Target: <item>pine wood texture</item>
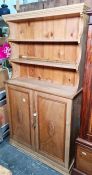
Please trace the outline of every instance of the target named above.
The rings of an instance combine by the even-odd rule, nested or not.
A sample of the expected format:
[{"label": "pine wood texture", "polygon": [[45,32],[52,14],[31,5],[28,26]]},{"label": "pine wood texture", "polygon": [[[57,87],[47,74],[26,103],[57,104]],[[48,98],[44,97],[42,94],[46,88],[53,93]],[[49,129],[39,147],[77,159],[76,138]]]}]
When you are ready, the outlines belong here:
[{"label": "pine wood texture", "polygon": [[26,58],[27,59],[21,58],[23,59],[12,59],[11,62],[18,63],[26,64],[33,65],[45,66],[50,67],[62,68],[66,69],[70,69],[77,70],[77,68],[78,70],[77,65],[73,64],[65,64],[58,61],[57,63],[57,61],[51,62],[53,61],[49,61],[45,60],[47,61],[36,59],[38,60],[33,61],[35,60],[32,58],[30,58],[30,60]]},{"label": "pine wood texture", "polygon": [[[50,92],[45,90],[42,93],[42,87],[37,88],[37,82],[36,84],[33,91],[32,84],[30,84],[30,89],[27,88],[29,87],[24,88],[20,83],[19,85],[15,82],[13,85],[10,79],[10,83],[6,84],[7,96],[8,110],[9,108],[8,114],[9,112],[9,119],[11,135],[10,138],[25,146],[32,149],[33,150],[38,153],[38,154],[43,156],[43,157],[42,161],[45,157],[50,160],[53,161],[58,169],[63,170],[63,168],[67,174],[70,170],[68,168],[72,161],[73,160],[69,158],[70,152],[70,128],[71,118],[71,114],[72,102],[71,100],[66,98],[60,97],[60,93],[59,96],[56,91],[54,94],[54,91]],[[26,101],[28,97],[27,93],[28,93],[30,98],[30,102]],[[28,106],[30,103],[30,115],[28,112],[29,107]],[[52,106],[55,107],[51,111]],[[51,145],[53,145],[53,149],[51,149]],[[24,130],[26,134],[25,136],[23,130]],[[27,103],[25,107],[24,106],[25,103]],[[47,142],[44,144],[45,140]]]},{"label": "pine wood texture", "polygon": [[15,14],[7,15],[5,15],[3,16],[4,20],[12,22],[15,21],[15,23],[18,19],[19,22],[26,19],[28,20],[29,19],[34,19],[45,18],[45,19],[49,17],[51,18],[52,16],[52,19],[55,15],[55,17],[58,16],[68,16],[66,15],[70,16],[74,16],[72,15],[77,16],[75,15],[79,16],[81,13],[86,11],[86,6],[84,6],[84,3],[80,3],[82,4],[75,4],[72,6],[73,5],[68,6],[64,6],[53,8],[47,9],[43,9],[38,11],[28,12],[23,13],[23,12]]},{"label": "pine wood texture", "polygon": [[[39,153],[40,151],[43,155],[46,154],[53,157],[51,158],[55,160],[58,159],[63,162],[64,162],[65,156],[64,158],[65,142],[65,131],[66,113],[66,106],[67,104],[62,101],[62,97],[61,99],[57,97],[42,93],[37,93],[35,98],[37,103],[35,104],[37,109],[38,117],[38,122],[39,124],[37,130],[38,128],[38,134],[37,149]],[[62,120],[62,123],[59,122]],[[53,109],[53,110],[50,109],[54,108]]]},{"label": "pine wood texture", "polygon": [[[84,66],[85,60],[85,45],[81,46],[84,40],[86,43],[86,37],[88,17],[85,13],[87,7],[83,4],[76,4],[78,5],[73,5],[54,8],[42,10],[31,12],[21,13],[14,15],[4,15],[3,17],[8,23],[10,27],[10,35],[9,39],[12,49],[11,61],[13,68],[13,74],[12,79],[6,82],[7,99],[8,107],[8,111],[9,115],[11,140],[15,142],[31,152],[34,151],[38,156],[42,158],[42,161],[48,163],[49,160],[49,166],[52,166],[60,171],[65,171],[66,174],[69,174],[71,167],[73,163],[74,151],[74,147],[73,147],[76,136],[77,137],[79,129],[79,119],[81,102],[82,80]],[[25,131],[26,135],[23,134],[23,130]]]},{"label": "pine wood texture", "polygon": [[[13,78],[20,76],[22,77],[25,76],[37,78],[41,80],[49,80],[54,83],[70,86],[76,86],[75,95],[77,90],[79,90],[82,86],[83,73],[85,56],[85,45],[81,47],[86,39],[87,24],[88,18],[84,13],[87,7],[83,4],[78,4],[76,5],[70,5],[69,8],[66,6],[53,8],[32,12],[21,13],[14,15],[4,15],[3,17],[8,23],[10,27],[10,35],[9,39],[12,49],[11,61],[13,66]],[[19,69],[21,64],[21,70]],[[82,64],[82,69],[80,68]],[[59,27],[57,28],[58,23]],[[60,75],[58,78],[58,74]],[[23,20],[22,18],[23,15]]]},{"label": "pine wood texture", "polygon": [[[52,93],[58,95],[59,95],[68,99],[73,99],[75,96],[75,89],[73,87],[67,86],[61,86],[54,83],[54,87],[53,84],[51,82],[43,81],[32,78],[18,78],[16,79],[8,80],[8,82],[6,83],[19,86],[20,85],[22,87],[31,89],[40,91],[45,92],[52,94]],[[82,88],[77,94],[76,92],[76,96],[80,91],[81,93]]]},{"label": "pine wood texture", "polygon": [[[31,139],[31,129],[29,125],[30,122],[31,124],[31,118],[29,102],[29,96],[28,92],[18,91],[20,90],[16,88],[16,90],[10,89],[9,90],[9,96],[11,101],[10,103],[11,115],[12,121],[11,121],[12,123],[11,124],[13,129],[12,131],[13,139],[17,140],[21,140],[19,141],[24,144],[29,145],[29,148],[32,144]],[[23,134],[26,133],[25,135]],[[30,115],[30,119],[29,117]],[[15,116],[17,117],[14,117]]]}]

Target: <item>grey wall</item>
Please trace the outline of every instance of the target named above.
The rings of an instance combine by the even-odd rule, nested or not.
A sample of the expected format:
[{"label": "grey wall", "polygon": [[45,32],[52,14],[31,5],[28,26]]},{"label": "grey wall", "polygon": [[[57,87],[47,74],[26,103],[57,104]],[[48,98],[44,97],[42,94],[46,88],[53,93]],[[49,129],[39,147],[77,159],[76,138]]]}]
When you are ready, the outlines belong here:
[{"label": "grey wall", "polygon": [[[16,11],[14,7],[12,6],[16,4],[16,0],[5,0],[5,2],[8,6],[11,12],[12,13],[16,13]],[[23,1],[29,3],[34,2],[38,2],[40,0],[19,0],[20,4],[23,4]],[[1,5],[2,3],[3,5],[3,0],[0,0],[0,7]]]}]

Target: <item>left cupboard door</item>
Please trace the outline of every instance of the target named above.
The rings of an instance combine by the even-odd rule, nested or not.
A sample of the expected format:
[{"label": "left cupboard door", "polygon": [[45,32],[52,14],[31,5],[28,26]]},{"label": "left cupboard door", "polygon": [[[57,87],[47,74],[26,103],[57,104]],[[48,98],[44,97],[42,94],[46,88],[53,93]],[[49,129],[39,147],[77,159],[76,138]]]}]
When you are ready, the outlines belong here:
[{"label": "left cupboard door", "polygon": [[33,99],[32,96],[33,94],[31,90],[15,86],[9,85],[8,84],[7,92],[8,106],[9,110],[10,128],[10,134],[12,139],[28,147],[32,147],[33,145],[33,140],[34,136],[33,131],[34,133],[32,126],[32,108],[33,110],[32,103]]}]

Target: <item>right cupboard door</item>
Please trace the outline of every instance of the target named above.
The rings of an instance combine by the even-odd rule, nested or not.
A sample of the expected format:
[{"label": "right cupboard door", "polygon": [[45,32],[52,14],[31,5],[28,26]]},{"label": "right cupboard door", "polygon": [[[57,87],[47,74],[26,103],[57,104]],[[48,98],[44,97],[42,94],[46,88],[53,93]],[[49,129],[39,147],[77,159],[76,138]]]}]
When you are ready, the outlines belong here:
[{"label": "right cupboard door", "polygon": [[58,161],[63,163],[64,162],[65,148],[65,137],[66,119],[66,110],[67,104],[64,102],[63,102],[61,97],[59,97],[52,95],[38,92],[35,93],[35,97],[37,116],[37,122],[38,124],[36,128],[37,134],[36,133],[37,138],[36,139],[37,151],[53,160]]}]

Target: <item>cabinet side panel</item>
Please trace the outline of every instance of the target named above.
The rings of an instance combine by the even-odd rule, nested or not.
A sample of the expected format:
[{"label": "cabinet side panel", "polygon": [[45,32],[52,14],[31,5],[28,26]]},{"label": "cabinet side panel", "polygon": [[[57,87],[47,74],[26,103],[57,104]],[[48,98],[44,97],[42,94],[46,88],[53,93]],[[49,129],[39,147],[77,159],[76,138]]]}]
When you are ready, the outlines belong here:
[{"label": "cabinet side panel", "polygon": [[16,58],[14,59],[19,58],[19,44],[18,44],[11,42],[10,41],[11,49],[11,58]]},{"label": "cabinet side panel", "polygon": [[70,146],[70,164],[72,160],[73,160],[75,151],[75,140],[78,136],[79,135],[80,123],[80,119],[81,107],[82,93],[78,94],[74,99],[73,101],[72,116],[71,127],[71,131]]},{"label": "cabinet side panel", "polygon": [[9,38],[13,39],[17,39],[18,37],[19,30],[18,25],[19,27],[18,23],[10,22],[8,22],[10,32],[9,37]]}]

